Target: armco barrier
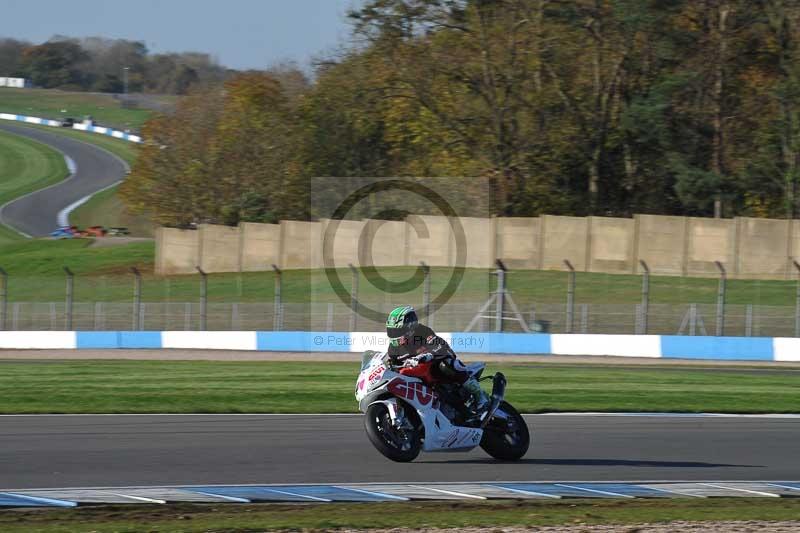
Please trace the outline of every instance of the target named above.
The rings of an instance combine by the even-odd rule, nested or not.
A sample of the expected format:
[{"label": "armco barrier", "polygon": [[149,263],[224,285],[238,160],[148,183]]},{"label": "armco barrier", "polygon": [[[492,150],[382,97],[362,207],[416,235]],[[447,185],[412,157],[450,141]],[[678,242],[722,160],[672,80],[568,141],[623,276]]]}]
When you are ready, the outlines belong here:
[{"label": "armco barrier", "polygon": [[[477,333],[441,333],[457,353],[540,355],[591,355],[625,357],[800,362],[800,338],[768,338],[738,337],[622,335]],[[322,332],[192,331],[109,331],[0,331],[0,349],[210,349],[306,352],[342,352],[359,353],[366,350],[385,350],[389,344],[386,336],[377,332]]]},{"label": "armco barrier", "polygon": [[[106,135],[123,140],[138,143],[142,143],[142,138],[137,135],[133,135],[122,131],[114,130],[110,128],[75,123],[72,128],[77,130]],[[9,120],[55,127],[61,127],[60,121],[20,115],[4,113],[0,113],[0,120]]]}]

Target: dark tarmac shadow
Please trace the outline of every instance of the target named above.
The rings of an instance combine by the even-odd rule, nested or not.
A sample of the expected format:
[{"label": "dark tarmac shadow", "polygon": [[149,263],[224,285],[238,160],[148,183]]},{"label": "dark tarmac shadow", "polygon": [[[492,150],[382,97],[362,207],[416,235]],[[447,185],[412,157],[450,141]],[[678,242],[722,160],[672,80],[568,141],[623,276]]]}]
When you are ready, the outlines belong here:
[{"label": "dark tarmac shadow", "polygon": [[764,468],[764,465],[750,465],[715,463],[683,461],[628,460],[622,459],[522,459],[518,461],[501,461],[490,458],[483,459],[471,459],[414,461],[420,463],[443,464],[501,464],[534,465],[579,466],[611,466],[675,468]]}]

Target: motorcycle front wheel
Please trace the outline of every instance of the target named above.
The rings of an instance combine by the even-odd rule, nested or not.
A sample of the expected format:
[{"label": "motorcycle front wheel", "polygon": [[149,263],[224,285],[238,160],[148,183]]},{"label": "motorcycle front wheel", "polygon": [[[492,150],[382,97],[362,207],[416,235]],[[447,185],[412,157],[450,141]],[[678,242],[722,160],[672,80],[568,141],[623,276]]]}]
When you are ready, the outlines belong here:
[{"label": "motorcycle front wheel", "polygon": [[404,411],[406,422],[397,428],[392,422],[387,406],[382,403],[376,403],[369,406],[366,412],[364,422],[367,435],[370,441],[379,452],[389,459],[398,462],[409,462],[416,458],[422,448],[421,437],[415,412],[407,407]]},{"label": "motorcycle front wheel", "polygon": [[497,411],[502,411],[507,417],[493,417],[486,426],[480,444],[481,448],[494,458],[501,460],[513,461],[522,458],[528,450],[530,443],[530,434],[526,423],[522,417],[511,404],[502,401]]}]

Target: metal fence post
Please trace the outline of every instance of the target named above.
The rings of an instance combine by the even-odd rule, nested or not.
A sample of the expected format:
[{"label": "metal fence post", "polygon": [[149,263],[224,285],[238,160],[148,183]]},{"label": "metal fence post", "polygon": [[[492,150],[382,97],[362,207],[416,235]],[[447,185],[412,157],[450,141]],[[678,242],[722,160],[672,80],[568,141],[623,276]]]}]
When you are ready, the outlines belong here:
[{"label": "metal fence post", "polygon": [[569,270],[568,280],[567,297],[566,322],[565,327],[565,333],[573,333],[574,309],[575,277],[576,276],[574,268],[570,261],[565,259],[564,263]]},{"label": "metal fence post", "polygon": [[74,274],[68,267],[64,266],[63,269],[67,277],[66,280],[65,319],[65,331],[73,331],[73,301],[74,279]]},{"label": "metal fence post", "polygon": [[351,306],[350,329],[351,332],[356,331],[357,325],[358,292],[358,281],[359,273],[357,268],[352,264],[348,264],[352,274],[351,297]]},{"label": "metal fence post", "polygon": [[0,330],[7,330],[8,312],[8,273],[0,266]]},{"label": "metal fence post", "polygon": [[796,284],[796,295],[795,318],[795,337],[800,337],[800,263],[793,259],[793,263],[798,272],[798,278]]},{"label": "metal fence post", "polygon": [[430,268],[424,261],[420,263],[424,273],[423,298],[423,307],[424,315],[429,324],[431,315],[430,310],[430,288],[431,283],[430,276]]},{"label": "metal fence post", "polygon": [[723,336],[724,332],[724,319],[725,307],[726,285],[726,271],[722,263],[716,260],[715,263],[720,272],[720,277],[718,287],[716,319],[716,336]]},{"label": "metal fence post", "polygon": [[753,313],[753,304],[746,304],[745,327],[745,337],[752,337]]},{"label": "metal fence post", "polygon": [[200,273],[201,277],[200,309],[200,331],[207,331],[207,274],[198,266],[196,266],[196,270]]},{"label": "metal fence post", "polygon": [[504,265],[501,261],[497,260],[497,268],[496,272],[497,278],[497,289],[496,296],[497,296],[495,312],[495,332],[503,332],[503,321],[505,304],[506,284],[506,270]]},{"label": "metal fence post", "polygon": [[640,309],[640,329],[639,334],[647,334],[648,326],[649,301],[650,269],[644,260],[639,260],[640,264],[643,270],[642,289],[642,301]]},{"label": "metal fence post", "polygon": [[272,267],[275,275],[274,278],[274,299],[273,322],[273,331],[280,331],[282,328],[283,319],[282,314],[283,310],[282,303],[282,270],[272,263]]},{"label": "metal fence post", "polygon": [[141,288],[142,290],[141,273],[136,267],[131,267],[130,270],[135,277],[134,282],[134,289],[133,294],[134,298],[133,305],[133,330],[138,331],[142,329],[141,316]]}]

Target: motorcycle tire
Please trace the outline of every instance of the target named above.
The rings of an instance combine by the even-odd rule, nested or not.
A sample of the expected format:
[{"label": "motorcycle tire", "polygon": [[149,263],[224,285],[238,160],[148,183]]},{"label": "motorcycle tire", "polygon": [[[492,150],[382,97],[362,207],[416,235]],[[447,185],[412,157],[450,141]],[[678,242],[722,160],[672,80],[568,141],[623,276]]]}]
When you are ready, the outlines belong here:
[{"label": "motorcycle tire", "polygon": [[382,455],[395,462],[409,462],[415,459],[421,451],[422,444],[416,412],[409,408],[405,409],[408,417],[415,429],[400,429],[393,427],[387,406],[381,402],[369,406],[365,414],[364,424],[367,435],[372,444]]},{"label": "motorcycle tire", "polygon": [[482,449],[495,459],[513,461],[520,459],[527,453],[530,443],[530,435],[528,427],[523,418],[512,405],[504,401],[500,404],[499,409],[506,413],[510,419],[510,429],[506,424],[500,425],[491,420],[484,430],[480,445]]}]

